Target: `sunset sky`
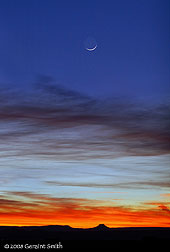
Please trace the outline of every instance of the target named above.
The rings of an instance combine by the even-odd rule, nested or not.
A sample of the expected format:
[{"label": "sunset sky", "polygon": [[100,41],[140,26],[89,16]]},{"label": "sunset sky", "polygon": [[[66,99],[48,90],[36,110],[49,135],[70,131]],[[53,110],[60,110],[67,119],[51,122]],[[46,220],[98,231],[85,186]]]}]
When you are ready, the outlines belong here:
[{"label": "sunset sky", "polygon": [[[69,225],[73,227],[93,227],[101,223],[111,227],[170,227],[170,89],[170,1],[164,0],[62,1],[52,0],[0,0],[0,191],[0,225]],[[89,36],[97,42],[97,48],[93,51],[86,51],[85,42]]]}]

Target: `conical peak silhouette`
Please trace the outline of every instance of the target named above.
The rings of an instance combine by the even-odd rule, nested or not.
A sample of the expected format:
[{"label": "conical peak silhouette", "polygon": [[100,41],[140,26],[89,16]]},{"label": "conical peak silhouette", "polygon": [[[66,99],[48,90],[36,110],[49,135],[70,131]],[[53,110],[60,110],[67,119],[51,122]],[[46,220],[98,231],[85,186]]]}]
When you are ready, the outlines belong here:
[{"label": "conical peak silhouette", "polygon": [[95,228],[99,230],[105,230],[110,228],[108,227],[104,224],[100,224]]}]

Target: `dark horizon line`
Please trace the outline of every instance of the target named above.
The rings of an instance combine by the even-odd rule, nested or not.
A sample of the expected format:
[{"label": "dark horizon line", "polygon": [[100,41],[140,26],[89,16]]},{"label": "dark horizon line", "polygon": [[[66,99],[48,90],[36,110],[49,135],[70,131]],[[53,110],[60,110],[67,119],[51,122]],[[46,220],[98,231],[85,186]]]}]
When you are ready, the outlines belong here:
[{"label": "dark horizon line", "polygon": [[157,226],[156,227],[152,226],[148,227],[149,226],[141,226],[143,227],[138,226],[134,227],[136,226],[127,227],[129,226],[121,227],[109,227],[104,224],[100,224],[98,225],[93,227],[85,228],[81,227],[83,228],[77,227],[72,227],[69,225],[39,225],[41,226],[36,225],[26,226],[16,226],[16,225],[14,226],[0,225],[0,228],[52,228],[56,227],[61,228],[70,228],[72,230],[83,229],[81,230],[98,229],[170,229],[170,225],[169,227],[165,227]]}]

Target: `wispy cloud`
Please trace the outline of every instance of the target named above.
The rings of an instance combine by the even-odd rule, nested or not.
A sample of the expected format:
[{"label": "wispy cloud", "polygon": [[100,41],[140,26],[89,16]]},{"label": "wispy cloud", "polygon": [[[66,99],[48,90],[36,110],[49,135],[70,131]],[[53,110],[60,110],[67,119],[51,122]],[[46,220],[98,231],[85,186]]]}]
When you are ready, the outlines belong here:
[{"label": "wispy cloud", "polygon": [[[58,224],[68,224],[74,227],[92,227],[100,223],[106,223],[109,227],[134,226],[169,226],[169,209],[165,205],[153,208],[153,203],[152,207],[144,208],[127,207],[120,205],[116,205],[115,202],[109,205],[102,201],[97,201],[80,198],[62,198],[52,197],[46,194],[34,194],[30,192],[8,192],[0,200],[0,220],[3,225],[35,225]],[[10,197],[14,198],[12,201]]]},{"label": "wispy cloud", "polygon": [[170,193],[164,193],[166,194],[161,194],[161,196],[170,198]]},{"label": "wispy cloud", "polygon": [[120,156],[133,155],[144,156],[165,154],[170,153],[170,137],[169,120],[170,108],[169,104],[160,104],[156,106],[147,106],[123,99],[98,100],[67,89],[50,82],[46,79],[42,78],[33,88],[31,91],[1,90],[0,95],[1,98],[0,103],[1,108],[0,115],[0,132],[1,142],[0,147],[4,150],[1,156],[23,156],[34,155],[53,158],[70,159],[109,158]]},{"label": "wispy cloud", "polygon": [[164,211],[165,211],[170,214],[170,210],[168,206],[170,205],[170,202],[162,202],[158,201],[160,202],[146,202],[143,204],[147,205],[156,206],[160,209]]},{"label": "wispy cloud", "polygon": [[166,206],[162,204],[158,206],[164,211],[168,212],[170,215],[170,209]]},{"label": "wispy cloud", "polygon": [[54,180],[56,181],[47,181],[45,182],[46,184],[54,186],[54,185],[58,186],[79,187],[87,187],[92,188],[90,187],[97,188],[109,188],[113,189],[117,188],[132,189],[152,189],[156,187],[159,188],[168,188],[170,187],[170,183],[168,179],[168,181],[147,181],[135,181],[114,183],[94,183],[96,182],[90,183],[78,183],[62,182],[58,181]]}]

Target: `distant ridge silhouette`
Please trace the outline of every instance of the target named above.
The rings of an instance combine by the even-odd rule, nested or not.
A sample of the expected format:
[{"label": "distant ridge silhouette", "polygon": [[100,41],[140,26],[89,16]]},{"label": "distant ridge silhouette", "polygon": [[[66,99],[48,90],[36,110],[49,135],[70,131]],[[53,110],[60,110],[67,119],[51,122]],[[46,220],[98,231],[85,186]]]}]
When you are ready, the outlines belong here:
[{"label": "distant ridge silhouette", "polygon": [[169,241],[170,237],[170,227],[165,228],[161,227],[142,227],[110,228],[103,224],[99,224],[98,226],[91,228],[73,228],[68,225],[58,225],[36,226],[21,226],[23,227],[15,226],[0,226],[0,242],[4,241],[4,242],[8,243],[11,239],[16,242],[23,241],[39,241],[43,242],[48,241],[52,242],[58,240],[58,241],[71,240],[111,240],[124,241],[131,240],[129,241],[139,240],[144,241],[142,240],[151,241]]},{"label": "distant ridge silhouette", "polygon": [[68,225],[50,225],[46,226],[41,226],[41,229],[51,230],[56,231],[72,231],[73,228]]}]

